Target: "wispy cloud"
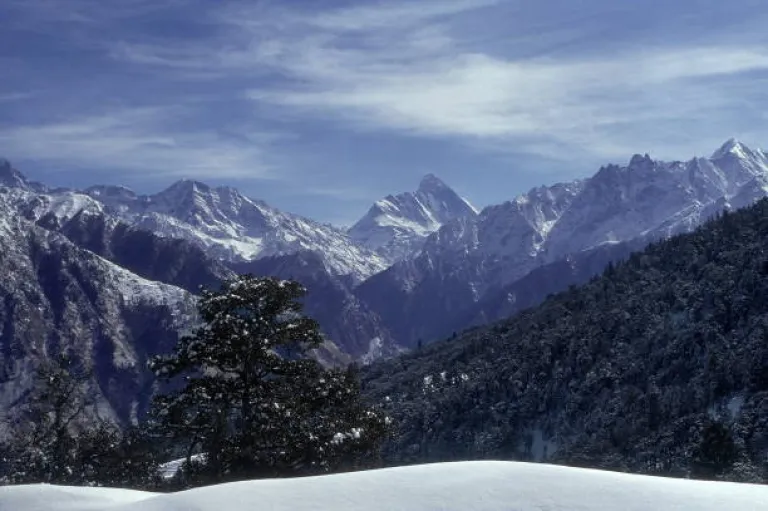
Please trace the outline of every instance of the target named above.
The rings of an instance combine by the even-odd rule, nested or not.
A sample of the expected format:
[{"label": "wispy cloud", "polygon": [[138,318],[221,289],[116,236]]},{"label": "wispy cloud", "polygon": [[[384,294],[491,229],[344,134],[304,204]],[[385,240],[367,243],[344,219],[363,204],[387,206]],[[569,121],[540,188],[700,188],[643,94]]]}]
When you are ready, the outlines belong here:
[{"label": "wispy cloud", "polygon": [[[521,191],[524,175],[541,182],[543,169],[560,169],[561,179],[589,173],[597,164],[628,158],[634,151],[679,158],[711,150],[730,135],[768,139],[762,105],[768,104],[768,12],[758,0],[732,0],[728,3],[699,0],[646,0],[638,2],[551,0],[392,0],[301,2],[229,0],[123,0],[0,0],[0,51],[4,72],[0,92],[0,152],[11,158],[36,160],[91,170],[118,169],[149,176],[217,177],[238,181],[279,177],[299,183],[299,193],[276,191],[277,196],[335,207],[339,199],[377,199],[379,186],[393,193],[413,184],[417,171],[454,172],[444,176],[453,182],[468,165],[514,182],[506,191],[477,182],[473,197]],[[41,91],[30,98],[18,91]]]},{"label": "wispy cloud", "polygon": [[[294,20],[323,29],[333,31],[365,32],[371,30],[394,30],[406,28],[418,28],[424,23],[429,23],[502,3],[506,0],[443,0],[441,1],[411,2],[381,2],[370,5],[363,5],[331,10],[297,18],[295,13],[290,13]],[[246,10],[236,10],[238,16],[226,18],[230,23],[252,25],[247,21],[243,24],[243,20],[253,19],[252,12]]]},{"label": "wispy cloud", "polygon": [[14,93],[0,93],[0,103],[5,102],[12,102],[23,101],[34,97],[34,94],[30,92],[16,92]]},{"label": "wispy cloud", "polygon": [[[241,4],[220,9],[216,19],[230,36],[212,45],[207,41],[190,45],[117,45],[114,55],[138,64],[174,68],[188,77],[238,77],[239,83],[250,84],[246,95],[256,104],[290,109],[319,118],[333,117],[359,131],[386,130],[394,133],[433,137],[459,137],[471,143],[505,140],[510,147],[524,143],[525,150],[591,146],[592,153],[611,157],[628,150],[638,140],[619,139],[612,127],[625,122],[651,123],[707,115],[734,105],[728,83],[701,85],[706,80],[768,70],[768,53],[763,46],[724,44],[714,34],[709,46],[631,46],[608,55],[509,57],[494,44],[501,36],[491,28],[485,41],[465,26],[472,15],[517,2],[457,0],[440,2],[386,3],[331,10],[312,15],[266,4],[251,7]],[[275,87],[259,79],[269,72],[283,78]],[[573,38],[572,28],[555,25],[555,31],[565,31]],[[531,35],[520,31],[519,38],[530,41]]]},{"label": "wispy cloud", "polygon": [[178,130],[168,126],[168,119],[180,116],[178,110],[164,107],[121,110],[98,116],[80,118],[63,122],[21,126],[0,130],[0,147],[12,148],[14,157],[53,163],[60,167],[88,168],[93,172],[109,173],[120,170],[143,175],[148,178],[161,176],[199,178],[274,178],[264,153],[264,147],[274,138],[268,134],[254,134],[233,139],[219,135],[212,131]]},{"label": "wispy cloud", "polygon": [[3,8],[14,13],[14,20],[19,22],[40,23],[82,23],[91,24],[122,20],[147,15],[158,11],[188,4],[190,0],[166,0],[159,2],[152,0],[122,0],[118,2],[105,2],[101,0],[3,0]]},{"label": "wispy cloud", "polygon": [[[644,121],[691,114],[699,109],[728,104],[731,99],[726,87],[713,88],[707,97],[689,95],[697,86],[688,80],[768,69],[768,53],[761,49],[716,48],[624,55],[617,59],[568,62],[532,61],[512,62],[479,54],[466,54],[403,65],[387,65],[379,61],[364,62],[360,55],[318,50],[294,61],[285,61],[290,70],[311,85],[293,89],[253,89],[249,95],[255,102],[267,102],[318,112],[322,115],[333,114],[352,122],[360,129],[385,128],[437,136],[492,137],[523,136],[538,133],[579,144],[590,142],[583,137],[591,130],[629,119]],[[673,98],[656,97],[653,93],[672,94]]]}]

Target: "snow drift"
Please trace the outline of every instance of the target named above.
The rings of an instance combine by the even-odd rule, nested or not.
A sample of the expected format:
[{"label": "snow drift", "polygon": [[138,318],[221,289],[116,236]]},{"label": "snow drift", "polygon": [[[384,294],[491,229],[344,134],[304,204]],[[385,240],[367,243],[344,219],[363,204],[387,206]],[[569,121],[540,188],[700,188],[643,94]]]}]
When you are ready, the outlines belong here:
[{"label": "snow drift", "polygon": [[37,511],[246,511],[255,509],[302,511],[416,510],[496,511],[505,510],[528,511],[649,511],[711,511],[732,510],[747,511],[768,509],[768,486],[659,478],[539,464],[507,462],[462,462],[407,467],[301,479],[265,480],[225,484],[165,495],[124,490],[62,487],[39,485],[0,488],[0,510]]}]

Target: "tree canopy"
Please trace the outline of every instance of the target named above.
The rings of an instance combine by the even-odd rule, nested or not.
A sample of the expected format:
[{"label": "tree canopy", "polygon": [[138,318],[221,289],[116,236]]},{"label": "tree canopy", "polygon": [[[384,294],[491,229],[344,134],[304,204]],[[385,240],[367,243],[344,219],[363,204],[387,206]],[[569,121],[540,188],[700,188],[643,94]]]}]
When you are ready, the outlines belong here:
[{"label": "tree canopy", "polygon": [[[360,399],[358,379],[355,369],[326,369],[308,355],[324,341],[316,322],[302,314],[302,298],[307,291],[297,282],[243,275],[224,283],[218,291],[204,290],[199,301],[201,325],[180,339],[172,354],[155,358],[150,366],[168,388],[156,397],[150,415],[155,428],[177,446],[183,446],[189,474],[195,473],[205,480],[217,481],[314,473],[355,466],[374,453],[387,428],[386,419],[380,411],[365,406]],[[198,466],[193,467],[192,454],[202,453]]]}]

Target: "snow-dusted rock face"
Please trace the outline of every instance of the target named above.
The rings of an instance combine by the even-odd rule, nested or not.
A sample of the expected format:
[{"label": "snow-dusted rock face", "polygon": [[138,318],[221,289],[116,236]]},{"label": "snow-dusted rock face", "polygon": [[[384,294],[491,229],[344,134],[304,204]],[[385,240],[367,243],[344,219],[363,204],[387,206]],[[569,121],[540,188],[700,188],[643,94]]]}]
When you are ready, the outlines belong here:
[{"label": "snow-dusted rock face", "polygon": [[625,242],[648,241],[691,230],[722,209],[743,207],[768,194],[768,156],[764,151],[750,149],[736,140],[729,140],[709,158],[696,158],[686,162],[657,162],[646,155],[634,155],[626,166],[609,165],[602,168],[591,178],[535,188],[509,202],[487,207],[476,216],[459,218],[447,223],[428,237],[420,253],[414,257],[397,263],[359,286],[356,293],[379,313],[400,343],[412,346],[420,339],[432,340],[445,335],[446,318],[454,318],[473,304],[517,281],[536,269],[599,247]]},{"label": "snow-dusted rock face", "polygon": [[[664,162],[652,160],[648,155],[634,155],[626,166],[610,165],[603,167],[589,179],[535,188],[509,202],[484,209],[474,222],[454,222],[447,225],[427,240],[423,253],[433,259],[450,259],[461,265],[467,260],[475,260],[476,265],[498,273],[497,285],[516,280],[537,266],[602,245],[628,241],[641,237],[656,238],[688,231],[723,208],[744,206],[765,195],[768,188],[768,158],[763,152],[751,150],[735,140],[730,140],[708,159],[699,158],[684,162]],[[489,283],[476,282],[479,290]]]},{"label": "snow-dusted rock face", "polygon": [[13,168],[10,162],[1,158],[0,159],[0,185],[21,188],[26,187],[26,180],[22,174],[17,169]]},{"label": "snow-dusted rock face", "polygon": [[141,196],[124,187],[114,186],[95,186],[83,191],[61,189],[51,190],[31,182],[2,159],[0,163],[0,185],[15,190],[17,207],[27,218],[36,220],[45,217],[63,224],[81,212],[96,215],[105,215],[134,227],[147,230],[164,237],[187,240],[205,251],[209,257],[227,262],[241,262],[268,256],[288,254],[308,250],[321,254],[325,266],[332,275],[345,275],[358,282],[386,268],[385,259],[374,252],[353,242],[343,230],[305,218],[280,211],[263,202],[245,197],[233,188],[223,187],[213,188],[197,181],[185,180],[178,181],[165,190],[153,195]]},{"label": "snow-dusted rock face", "polygon": [[762,151],[752,150],[732,139],[727,142],[708,159],[696,158],[686,162],[666,162],[654,161],[648,156],[635,155],[626,167],[611,165],[601,168],[597,174],[587,181],[583,191],[550,231],[547,242],[548,261],[602,244],[626,241],[642,236],[656,238],[688,231],[716,212],[728,207],[742,207],[765,195],[768,185],[768,158]]},{"label": "snow-dusted rock face", "polygon": [[130,421],[147,404],[152,379],[146,368],[146,360],[153,354],[166,351],[176,342],[178,331],[195,322],[195,299],[191,294],[178,287],[146,279],[74,244],[63,235],[39,226],[17,214],[14,208],[20,196],[11,189],[0,186],[0,286],[0,351],[0,408],[12,411],[11,405],[28,390],[36,364],[60,352],[69,353],[93,366],[94,378],[91,391],[98,398],[101,412],[122,422]]},{"label": "snow-dusted rock face", "polygon": [[376,202],[370,209],[365,216],[349,229],[348,233],[353,240],[381,254],[390,264],[417,254],[428,236],[450,221],[457,219],[472,218],[477,216],[477,211],[469,202],[460,196],[434,175],[428,174],[422,179],[416,192],[401,193],[395,196],[390,195]]},{"label": "snow-dusted rock face", "polygon": [[329,272],[335,275],[348,275],[358,282],[386,268],[385,260],[372,251],[359,247],[340,229],[295,215],[282,212],[269,206],[263,202],[246,197],[230,187],[210,187],[197,181],[181,180],[160,193],[147,196],[139,196],[122,187],[92,187],[85,191],[87,195],[105,206],[108,211],[130,225],[149,230],[163,236],[188,240],[205,250],[208,255],[225,261],[240,262],[268,256],[288,254],[306,250],[319,252]]},{"label": "snow-dusted rock face", "polygon": [[[114,267],[151,281],[168,284],[195,293],[203,286],[216,289],[220,282],[233,276],[236,271],[298,279],[311,291],[306,301],[306,312],[321,321],[321,328],[328,341],[317,354],[321,362],[333,365],[347,363],[354,359],[395,354],[399,350],[380,320],[353,296],[350,288],[363,277],[354,273],[339,275],[329,270],[327,256],[336,247],[345,258],[344,248],[330,239],[328,250],[302,250],[276,255],[264,255],[250,262],[238,262],[222,256],[219,250],[200,242],[200,233],[223,239],[235,232],[232,242],[244,241],[235,234],[238,228],[226,219],[235,218],[251,229],[247,234],[275,240],[272,220],[255,209],[248,210],[248,201],[230,189],[212,190],[198,183],[183,180],[153,199],[137,195],[127,188],[112,186],[93,187],[84,192],[30,188],[24,176],[14,170],[15,179],[5,186],[0,185],[0,201],[6,209],[5,218],[21,218],[30,224],[64,236],[78,247],[114,263]],[[228,198],[224,206],[218,206],[222,190]],[[129,281],[119,292],[138,288]],[[283,225],[289,225],[295,220],[289,217]],[[172,229],[182,225],[182,234]]]}]

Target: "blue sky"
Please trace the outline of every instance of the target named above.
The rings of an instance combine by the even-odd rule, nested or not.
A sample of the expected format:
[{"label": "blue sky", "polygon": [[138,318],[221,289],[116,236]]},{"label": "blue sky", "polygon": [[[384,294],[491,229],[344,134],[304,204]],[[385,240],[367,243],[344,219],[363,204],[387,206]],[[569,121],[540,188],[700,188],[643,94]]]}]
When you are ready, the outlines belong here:
[{"label": "blue sky", "polygon": [[119,183],[143,192],[154,192],[183,177],[235,186],[282,209],[345,225],[364,213],[372,201],[388,193],[413,189],[424,173],[436,173],[479,207],[501,202],[538,185],[590,175],[603,163],[625,163],[633,153],[649,153],[658,158],[679,159],[709,154],[732,135],[755,147],[768,140],[768,8],[762,0],[634,0],[389,0],[385,2],[321,0],[1,0],[0,11],[0,153],[33,178],[55,185],[81,187],[96,183]]}]

